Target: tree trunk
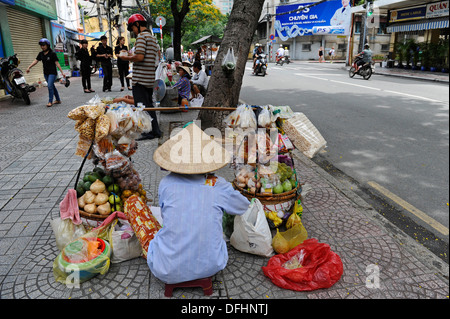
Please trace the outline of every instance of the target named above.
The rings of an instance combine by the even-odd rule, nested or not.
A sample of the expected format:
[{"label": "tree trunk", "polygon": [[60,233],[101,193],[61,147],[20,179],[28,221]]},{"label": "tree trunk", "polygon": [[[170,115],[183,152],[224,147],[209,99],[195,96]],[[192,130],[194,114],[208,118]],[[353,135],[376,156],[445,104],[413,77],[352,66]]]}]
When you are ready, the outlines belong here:
[{"label": "tree trunk", "polygon": [[181,50],[182,28],[182,24],[186,15],[190,10],[190,0],[182,0],[183,4],[181,9],[182,10],[178,11],[178,0],[171,0],[171,9],[174,19],[174,33],[173,37],[174,57],[175,61],[181,61]]},{"label": "tree trunk", "polygon": [[[239,100],[243,77],[253,37],[258,25],[258,21],[260,17],[265,0],[235,0],[223,38],[216,58],[203,105],[210,107],[237,107]],[[208,111],[204,110],[199,113],[199,118],[202,122],[202,128],[211,127],[223,129],[223,120],[230,112],[214,111]],[[231,74],[227,75],[222,69],[221,65],[230,47],[233,48],[237,60],[235,71]]]}]

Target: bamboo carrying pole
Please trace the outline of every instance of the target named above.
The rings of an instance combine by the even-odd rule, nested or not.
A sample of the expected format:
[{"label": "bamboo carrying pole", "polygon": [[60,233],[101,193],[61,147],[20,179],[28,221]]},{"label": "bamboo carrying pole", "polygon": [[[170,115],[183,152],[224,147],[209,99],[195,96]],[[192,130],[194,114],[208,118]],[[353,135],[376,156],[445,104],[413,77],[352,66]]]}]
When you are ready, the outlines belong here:
[{"label": "bamboo carrying pole", "polygon": [[[235,111],[236,109],[237,108],[229,107],[190,107],[186,108],[182,107],[161,107],[157,108],[144,108],[145,111],[173,111],[198,110],[205,110],[224,111]],[[257,108],[252,108],[255,109]]]}]

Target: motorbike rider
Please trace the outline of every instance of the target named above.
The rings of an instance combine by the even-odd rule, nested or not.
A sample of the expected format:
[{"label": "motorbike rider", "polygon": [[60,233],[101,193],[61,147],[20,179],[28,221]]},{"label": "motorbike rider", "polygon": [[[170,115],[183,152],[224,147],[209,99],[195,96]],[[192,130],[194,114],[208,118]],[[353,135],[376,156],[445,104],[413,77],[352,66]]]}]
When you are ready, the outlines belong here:
[{"label": "motorbike rider", "polygon": [[[261,44],[257,44],[257,47],[254,53],[253,58],[253,74],[256,74],[257,62],[259,58],[260,58],[262,54],[264,54],[263,46]],[[267,73],[266,74],[267,76]]]},{"label": "motorbike rider", "polygon": [[283,58],[285,53],[285,49],[284,49],[282,44],[281,44],[279,49],[277,50],[276,57],[277,55],[276,59],[276,63],[277,62]]},{"label": "motorbike rider", "polygon": [[373,53],[370,49],[369,43],[368,45],[367,42],[364,46],[364,50],[355,56],[355,58],[361,57],[361,59],[356,62],[358,69],[357,67],[357,72],[364,64],[368,63],[371,63],[372,61],[372,57]]}]

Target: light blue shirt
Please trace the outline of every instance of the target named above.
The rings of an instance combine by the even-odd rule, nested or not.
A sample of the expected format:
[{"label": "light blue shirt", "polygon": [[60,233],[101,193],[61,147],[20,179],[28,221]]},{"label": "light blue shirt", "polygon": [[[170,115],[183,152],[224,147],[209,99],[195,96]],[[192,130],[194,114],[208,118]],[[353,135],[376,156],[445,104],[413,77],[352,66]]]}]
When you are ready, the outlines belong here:
[{"label": "light blue shirt", "polygon": [[247,198],[234,189],[231,184],[221,177],[217,177],[215,186],[205,185],[205,175],[181,175],[172,173],[161,180],[159,188],[159,199],[163,223],[163,227],[156,235],[149,245],[147,260],[148,265],[153,275],[165,283],[170,284],[184,282],[212,276],[225,268],[228,260],[227,246],[223,238],[223,230],[222,225],[223,211],[233,215],[241,215],[245,213],[250,203]]}]

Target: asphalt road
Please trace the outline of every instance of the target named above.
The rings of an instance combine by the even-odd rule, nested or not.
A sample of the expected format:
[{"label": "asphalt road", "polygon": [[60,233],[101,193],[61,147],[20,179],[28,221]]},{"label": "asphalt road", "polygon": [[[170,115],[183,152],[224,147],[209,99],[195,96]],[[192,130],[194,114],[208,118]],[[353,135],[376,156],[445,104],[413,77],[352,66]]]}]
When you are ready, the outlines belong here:
[{"label": "asphalt road", "polygon": [[[251,65],[248,63],[240,98],[245,103],[253,105],[288,105],[296,112],[303,112],[318,129],[327,141],[327,149],[313,159],[326,169],[345,180],[348,186],[358,192],[365,192],[367,198],[375,196],[383,202],[378,201],[381,211],[386,203],[392,204],[387,211],[407,219],[403,228],[409,228],[412,221],[425,230],[422,240],[428,239],[427,231],[448,244],[449,207],[449,84],[375,75],[368,82],[357,76],[350,80],[343,64],[323,64],[303,62],[278,67],[270,63],[267,78],[251,76]],[[411,236],[420,236],[412,229]]]}]

